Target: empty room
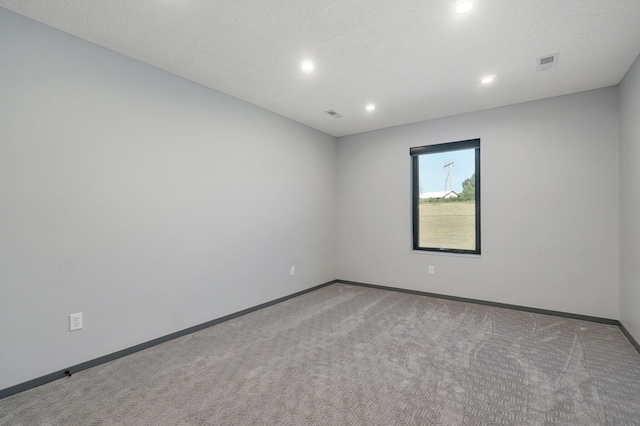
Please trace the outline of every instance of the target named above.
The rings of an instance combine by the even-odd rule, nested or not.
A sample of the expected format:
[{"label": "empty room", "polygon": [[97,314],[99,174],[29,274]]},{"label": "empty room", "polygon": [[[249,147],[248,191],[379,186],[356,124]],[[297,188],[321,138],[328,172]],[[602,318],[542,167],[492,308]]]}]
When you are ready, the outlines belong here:
[{"label": "empty room", "polygon": [[407,0],[389,1],[175,0],[113,1],[61,0],[0,0],[0,425],[190,425],[428,425],[494,424],[515,425],[640,425],[640,3],[636,0]]}]

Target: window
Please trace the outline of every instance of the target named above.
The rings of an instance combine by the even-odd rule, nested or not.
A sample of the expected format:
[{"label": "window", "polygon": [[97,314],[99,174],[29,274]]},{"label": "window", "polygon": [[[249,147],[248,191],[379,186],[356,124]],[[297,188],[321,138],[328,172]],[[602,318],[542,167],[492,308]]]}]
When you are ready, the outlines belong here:
[{"label": "window", "polygon": [[418,250],[461,253],[480,254],[480,139],[469,140],[411,148],[410,153],[412,158],[413,226],[413,249]]}]

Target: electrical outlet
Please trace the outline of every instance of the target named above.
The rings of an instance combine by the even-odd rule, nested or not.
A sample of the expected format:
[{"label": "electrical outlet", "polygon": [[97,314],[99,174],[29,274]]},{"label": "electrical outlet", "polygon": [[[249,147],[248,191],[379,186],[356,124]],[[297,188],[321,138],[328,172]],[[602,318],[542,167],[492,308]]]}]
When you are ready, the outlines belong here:
[{"label": "electrical outlet", "polygon": [[77,330],[82,329],[82,313],[75,313],[77,314],[73,314],[69,315],[69,331],[73,331]]},{"label": "electrical outlet", "polygon": [[293,265],[290,269],[290,275],[293,276],[295,275],[296,271],[295,265],[294,267]]},{"label": "electrical outlet", "polygon": [[435,274],[435,270],[434,266],[430,265],[428,268],[428,273],[429,275],[433,275]]}]

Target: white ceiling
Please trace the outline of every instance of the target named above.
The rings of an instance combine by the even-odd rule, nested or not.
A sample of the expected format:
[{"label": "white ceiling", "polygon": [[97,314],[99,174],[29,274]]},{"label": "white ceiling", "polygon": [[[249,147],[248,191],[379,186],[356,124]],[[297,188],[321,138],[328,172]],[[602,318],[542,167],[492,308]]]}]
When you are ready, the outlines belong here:
[{"label": "white ceiling", "polygon": [[[457,15],[454,10],[457,0],[65,0],[0,0],[1,6],[87,40],[259,106],[335,136],[354,133],[618,84],[640,52],[640,0],[475,0],[475,8],[467,15]],[[560,53],[557,69],[539,72],[535,71],[538,57]],[[299,69],[303,59],[315,61],[315,71],[307,75]],[[479,82],[485,74],[496,74],[496,82],[485,86]],[[365,111],[365,104],[373,102],[378,106],[374,112]],[[324,113],[333,109],[344,117],[336,119]]]}]

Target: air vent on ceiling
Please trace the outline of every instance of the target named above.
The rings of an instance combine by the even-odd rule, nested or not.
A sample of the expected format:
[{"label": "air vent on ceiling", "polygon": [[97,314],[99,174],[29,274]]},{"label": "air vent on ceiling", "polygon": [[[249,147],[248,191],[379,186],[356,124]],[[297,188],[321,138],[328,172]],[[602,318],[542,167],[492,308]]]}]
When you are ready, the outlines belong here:
[{"label": "air vent on ceiling", "polygon": [[335,118],[341,118],[342,116],[342,115],[333,110],[327,110],[329,111],[325,111],[325,113]]},{"label": "air vent on ceiling", "polygon": [[538,58],[537,63],[537,71],[543,71],[555,68],[557,67],[559,53],[557,53],[552,55],[548,55]]}]

